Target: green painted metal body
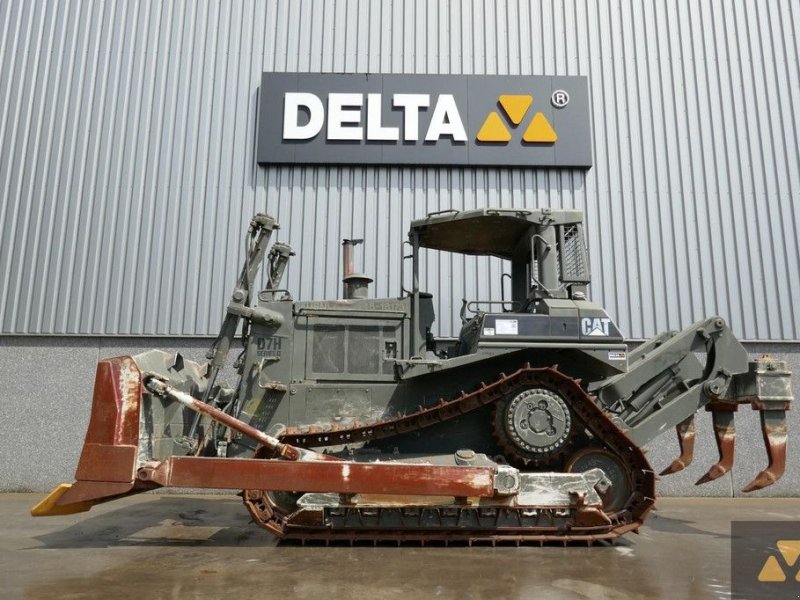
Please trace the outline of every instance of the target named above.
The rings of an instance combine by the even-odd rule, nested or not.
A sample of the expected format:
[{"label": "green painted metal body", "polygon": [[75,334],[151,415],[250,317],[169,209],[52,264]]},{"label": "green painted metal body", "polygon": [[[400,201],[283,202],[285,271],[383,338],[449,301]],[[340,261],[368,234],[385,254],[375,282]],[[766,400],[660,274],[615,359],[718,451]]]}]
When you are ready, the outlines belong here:
[{"label": "green painted metal body", "polygon": [[[278,225],[268,216],[254,219],[262,227],[251,228],[251,251],[232,297],[220,336],[210,352],[208,376],[192,383],[193,392],[261,431],[306,430],[317,432],[385,420],[438,404],[529,363],[533,367],[555,365],[568,376],[581,379],[635,442],[643,444],[682,421],[713,400],[735,402],[736,378],[753,377],[746,353],[720,318],[705,319],[681,332],[664,333],[630,354],[621,333],[605,310],[585,299],[590,276],[580,211],[485,209],[463,212],[447,211],[413,222],[409,234],[412,288],[393,298],[356,298],[296,301],[278,286],[291,250],[284,244],[270,254],[267,288],[254,293],[255,268],[265,252],[269,234]],[[511,295],[508,299],[464,302],[460,335],[456,338],[434,338],[434,298],[419,288],[420,250],[425,249],[498,257],[510,264]],[[471,447],[491,455],[501,454],[491,430],[492,416],[489,409],[474,411],[431,428],[370,443],[375,452],[437,455]],[[191,445],[198,418],[189,423],[181,413],[161,414],[156,406],[151,415],[153,436],[168,450],[181,440]],[[254,441],[214,425],[202,453],[226,456],[249,456],[255,449]],[[217,370],[222,367],[240,319],[244,319],[244,352],[237,361],[240,382],[234,390],[214,386]],[[166,359],[158,353],[136,357],[142,371],[174,378]],[[785,397],[788,375],[778,382]]]}]

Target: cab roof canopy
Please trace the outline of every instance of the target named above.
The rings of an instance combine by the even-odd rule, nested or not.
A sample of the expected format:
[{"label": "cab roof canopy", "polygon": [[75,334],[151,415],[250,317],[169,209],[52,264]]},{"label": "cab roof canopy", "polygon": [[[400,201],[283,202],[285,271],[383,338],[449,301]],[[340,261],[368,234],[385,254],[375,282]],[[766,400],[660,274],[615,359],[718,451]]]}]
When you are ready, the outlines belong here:
[{"label": "cab roof canopy", "polygon": [[511,260],[522,241],[537,232],[539,228],[550,225],[576,224],[582,222],[582,211],[575,209],[546,209],[485,208],[476,210],[462,211],[453,210],[430,214],[425,218],[412,221],[409,233],[411,241],[417,233],[420,247],[472,255],[489,255]]}]

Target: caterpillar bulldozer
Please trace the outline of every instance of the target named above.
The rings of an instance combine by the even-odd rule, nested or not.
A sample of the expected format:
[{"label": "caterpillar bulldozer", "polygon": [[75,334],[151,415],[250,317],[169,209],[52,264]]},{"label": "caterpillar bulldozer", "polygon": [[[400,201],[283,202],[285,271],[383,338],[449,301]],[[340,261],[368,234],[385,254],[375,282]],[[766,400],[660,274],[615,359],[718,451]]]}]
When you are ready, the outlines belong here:
[{"label": "caterpillar bulldozer", "polygon": [[[446,210],[412,222],[400,276],[412,282],[397,298],[370,298],[368,276],[352,272],[355,240],[343,241],[344,298],[297,302],[280,283],[293,250],[285,243],[268,244],[278,225],[271,216],[256,214],[246,235],[247,253],[219,333],[202,365],[160,350],[103,360],[98,365],[90,420],[74,483],[59,485],[31,511],[36,516],[87,511],[92,505],[159,488],[237,489],[254,522],[280,538],[321,542],[352,541],[496,543],[609,540],[639,528],[654,505],[656,476],[641,447],[669,429],[676,429],[682,454],[661,474],[678,472],[692,462],[696,411],[710,410],[721,458],[698,483],[715,480],[730,470],[734,457],[734,412],[743,403],[759,411],[769,463],[744,490],[762,489],[780,478],[785,468],[787,429],[785,414],[793,400],[787,364],[767,357],[752,360],[719,316],[700,321],[679,332],[667,331],[630,351],[611,316],[587,299],[590,271],[581,211],[546,209]],[[511,292],[501,299],[463,301],[459,337],[435,337],[433,297],[419,288],[422,250],[497,257],[510,269],[500,282]],[[233,388],[219,381],[238,336],[244,346],[232,365],[238,381]],[[265,263],[264,289],[255,289],[261,262]]]}]

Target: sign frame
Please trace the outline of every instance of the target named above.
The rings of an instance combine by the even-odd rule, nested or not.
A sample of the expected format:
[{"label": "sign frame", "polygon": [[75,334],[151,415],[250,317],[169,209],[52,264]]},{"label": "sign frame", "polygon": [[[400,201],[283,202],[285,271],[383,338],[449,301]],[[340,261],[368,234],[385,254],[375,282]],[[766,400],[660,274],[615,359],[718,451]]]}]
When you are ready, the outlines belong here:
[{"label": "sign frame", "polygon": [[[562,168],[591,168],[593,160],[588,78],[583,76],[431,75],[407,74],[355,74],[263,72],[258,94],[256,156],[257,164],[335,164],[433,166],[496,166]],[[522,137],[530,137],[533,119],[550,126],[556,140],[526,143]],[[492,112],[496,131],[507,131],[506,140],[478,141],[477,136]],[[510,99],[521,100],[525,110],[509,110]],[[413,130],[414,118],[407,119],[407,113],[416,112],[417,131]],[[428,98],[427,106],[414,105],[421,98]],[[555,97],[568,99],[565,105],[551,100]],[[303,99],[312,101],[305,107]]]}]

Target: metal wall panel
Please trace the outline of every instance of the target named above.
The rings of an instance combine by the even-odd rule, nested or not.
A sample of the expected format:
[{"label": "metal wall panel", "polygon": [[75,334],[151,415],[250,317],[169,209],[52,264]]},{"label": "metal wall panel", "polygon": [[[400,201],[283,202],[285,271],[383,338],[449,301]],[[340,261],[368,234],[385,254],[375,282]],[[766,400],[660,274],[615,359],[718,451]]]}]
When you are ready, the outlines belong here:
[{"label": "metal wall panel", "polygon": [[[269,210],[283,223],[280,237],[299,250],[287,280],[295,296],[310,299],[336,296],[340,288],[339,242],[342,237],[366,237],[366,258],[357,267],[375,276],[377,295],[395,295],[400,289],[400,248],[409,220],[434,210],[488,206],[576,206],[586,210],[594,279],[590,292],[634,338],[719,312],[747,339],[800,340],[800,247],[800,163],[798,145],[800,94],[800,8],[795,1],[575,0],[450,2],[361,0],[258,2],[177,1],[165,2],[7,0],[0,7],[0,333],[203,335],[216,331],[242,252],[241,233],[254,210]],[[591,79],[594,166],[589,172],[522,169],[256,167],[254,145],[257,86],[262,71],[585,75]],[[451,334],[461,298],[499,297],[500,265],[489,261],[428,254],[426,288],[436,293],[441,334]]]}]

